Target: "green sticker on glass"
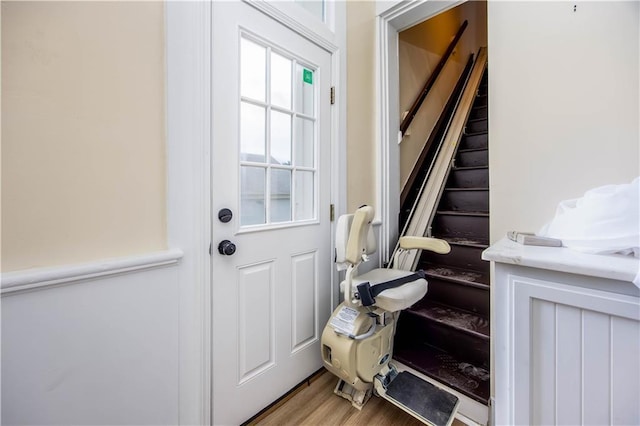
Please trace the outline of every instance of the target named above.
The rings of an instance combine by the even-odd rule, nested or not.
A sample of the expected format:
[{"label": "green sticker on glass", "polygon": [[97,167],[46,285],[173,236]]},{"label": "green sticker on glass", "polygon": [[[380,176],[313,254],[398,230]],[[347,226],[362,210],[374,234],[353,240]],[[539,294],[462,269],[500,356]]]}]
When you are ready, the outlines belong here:
[{"label": "green sticker on glass", "polygon": [[303,81],[308,84],[313,84],[313,73],[312,71],[305,68],[303,70]]}]

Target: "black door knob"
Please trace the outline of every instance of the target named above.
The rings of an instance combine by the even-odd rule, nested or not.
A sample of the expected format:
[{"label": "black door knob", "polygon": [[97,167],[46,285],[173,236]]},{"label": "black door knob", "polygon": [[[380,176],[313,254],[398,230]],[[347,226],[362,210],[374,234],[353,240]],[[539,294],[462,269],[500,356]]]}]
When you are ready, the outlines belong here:
[{"label": "black door knob", "polygon": [[220,254],[229,256],[234,254],[236,250],[236,248],[235,244],[228,240],[224,240],[220,242],[218,246],[218,250]]}]

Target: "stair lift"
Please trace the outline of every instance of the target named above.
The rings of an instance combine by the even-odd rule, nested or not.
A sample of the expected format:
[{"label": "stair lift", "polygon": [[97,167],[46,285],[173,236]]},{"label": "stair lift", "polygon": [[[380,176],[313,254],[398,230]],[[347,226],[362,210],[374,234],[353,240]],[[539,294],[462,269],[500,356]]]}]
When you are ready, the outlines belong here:
[{"label": "stair lift", "polygon": [[[339,270],[346,270],[345,278],[339,286],[345,299],[334,311],[323,331],[321,341],[321,354],[325,368],[340,378],[334,392],[350,401],[354,407],[361,409],[373,393],[387,400],[426,424],[439,425],[451,425],[459,402],[457,397],[406,371],[399,372],[391,362],[396,323],[401,310],[409,307],[423,298],[427,292],[427,282],[423,271],[414,272],[395,269],[377,268],[361,275],[357,274],[358,267],[376,250],[376,243],[371,224],[374,217],[374,208],[362,205],[354,214],[342,215],[338,220],[336,230],[336,261]],[[401,250],[394,255],[395,266],[402,251],[417,249],[428,250],[443,254],[450,253],[449,244],[444,240],[422,237],[402,237],[399,242]]]}]

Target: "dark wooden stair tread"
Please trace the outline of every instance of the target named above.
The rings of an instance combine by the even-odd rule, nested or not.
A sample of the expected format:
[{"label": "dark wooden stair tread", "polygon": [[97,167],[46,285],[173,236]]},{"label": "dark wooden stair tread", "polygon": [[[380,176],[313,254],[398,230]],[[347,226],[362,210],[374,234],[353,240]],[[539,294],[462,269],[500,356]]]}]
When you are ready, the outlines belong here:
[{"label": "dark wooden stair tread", "polygon": [[487,217],[489,217],[489,213],[487,212],[479,212],[459,211],[453,210],[443,211],[439,210],[435,213],[439,215],[461,216]]},{"label": "dark wooden stair tread", "polygon": [[487,191],[490,189],[488,188],[484,187],[479,187],[475,188],[471,187],[447,187],[443,189],[445,190],[443,191],[450,191],[454,192],[459,191]]},{"label": "dark wooden stair tread", "polygon": [[488,366],[477,366],[462,359],[458,359],[447,353],[430,345],[423,344],[416,346],[398,349],[394,354],[394,358],[412,368],[444,384],[481,403],[487,405],[490,391]]},{"label": "dark wooden stair tread", "polygon": [[474,247],[478,248],[483,250],[489,247],[489,242],[486,240],[475,238],[448,237],[443,237],[450,245],[456,245]]},{"label": "dark wooden stair tread", "polygon": [[486,148],[474,148],[460,149],[456,152],[458,152],[458,154],[463,153],[480,152],[484,151],[488,151],[488,148],[484,147]]},{"label": "dark wooden stair tread", "polygon": [[452,307],[427,300],[423,301],[412,307],[406,310],[406,312],[420,317],[452,328],[456,330],[484,340],[488,340],[490,335],[489,320],[476,314]]},{"label": "dark wooden stair tread", "polygon": [[453,172],[454,171],[469,170],[475,170],[488,169],[488,166],[471,166],[467,167],[452,167]]},{"label": "dark wooden stair tread", "polygon": [[490,277],[483,271],[478,271],[447,266],[438,265],[431,263],[422,263],[421,267],[425,272],[428,278],[430,277],[452,282],[458,284],[467,285],[489,290]]},{"label": "dark wooden stair tread", "polygon": [[[484,135],[488,134],[488,131],[486,130],[481,130],[483,131],[471,132],[466,133],[465,131],[464,136],[472,137],[473,136]],[[483,120],[485,120],[484,118]]]}]

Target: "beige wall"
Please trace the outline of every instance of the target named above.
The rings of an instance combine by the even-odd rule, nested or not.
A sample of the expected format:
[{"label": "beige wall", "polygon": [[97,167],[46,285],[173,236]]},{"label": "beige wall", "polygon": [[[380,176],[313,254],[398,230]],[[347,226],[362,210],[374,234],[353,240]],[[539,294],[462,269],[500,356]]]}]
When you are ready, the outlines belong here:
[{"label": "beige wall", "polygon": [[8,271],[89,261],[159,250],[166,247],[164,72],[164,5],[160,2],[2,2],[2,271]]},{"label": "beige wall", "polygon": [[376,157],[376,113],[375,56],[376,37],[375,26],[375,1],[366,1],[348,0],[347,5],[347,187],[347,211],[352,212],[362,204],[376,205]]},{"label": "beige wall", "polygon": [[476,54],[481,46],[487,45],[486,21],[486,1],[472,1],[463,4],[411,28],[399,33],[399,97],[400,107],[399,116],[401,120],[408,111],[428,78],[432,73],[462,23],[467,19],[468,25],[454,52],[446,64],[412,123],[400,146],[400,181],[403,188],[410,174],[462,71],[468,59],[470,53]]},{"label": "beige wall", "polygon": [[491,233],[492,242],[502,238],[508,230],[536,231],[554,215],[557,204],[562,200],[579,197],[588,189],[602,185],[629,182],[640,173],[639,74],[640,2],[579,2],[575,13],[571,2],[489,2],[488,12],[489,44],[489,110]]}]

